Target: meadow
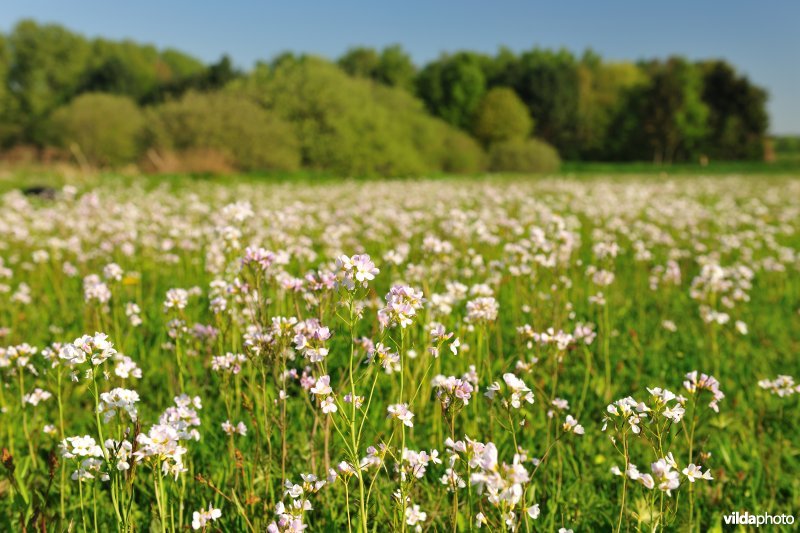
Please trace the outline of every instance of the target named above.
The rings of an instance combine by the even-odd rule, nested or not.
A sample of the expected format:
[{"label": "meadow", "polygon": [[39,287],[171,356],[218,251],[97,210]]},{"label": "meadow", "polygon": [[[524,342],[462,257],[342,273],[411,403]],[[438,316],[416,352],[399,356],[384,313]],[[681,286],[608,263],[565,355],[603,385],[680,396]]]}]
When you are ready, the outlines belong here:
[{"label": "meadow", "polygon": [[0,530],[5,531],[431,531],[722,531],[725,515],[735,512],[790,514],[800,507],[798,417],[800,320],[800,180],[778,176],[610,176],[569,178],[463,178],[305,183],[208,180],[161,184],[142,178],[59,185],[51,197],[26,196],[4,182],[0,202],[0,448]]}]

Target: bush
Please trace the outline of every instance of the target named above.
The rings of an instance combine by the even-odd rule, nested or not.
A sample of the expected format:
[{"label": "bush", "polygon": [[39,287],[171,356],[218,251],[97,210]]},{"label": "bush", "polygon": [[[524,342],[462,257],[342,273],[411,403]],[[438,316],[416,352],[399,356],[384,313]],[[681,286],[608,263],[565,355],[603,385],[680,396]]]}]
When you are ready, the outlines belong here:
[{"label": "bush", "polygon": [[[258,67],[248,79],[235,83],[231,90],[244,90],[293,125],[300,141],[304,166],[350,176],[373,175],[395,176],[413,175],[462,167],[466,170],[479,170],[469,165],[483,157],[480,147],[457,130],[426,114],[422,103],[404,90],[384,86],[366,79],[352,78],[335,65],[314,57],[286,58],[271,69],[265,66]],[[457,166],[447,160],[453,157],[447,151],[453,147],[470,152]]]},{"label": "bush", "polygon": [[552,172],[557,171],[560,165],[560,158],[554,147],[540,140],[534,139],[516,139],[493,144],[489,151],[490,165],[491,170],[496,171],[529,172]]},{"label": "bush", "polygon": [[517,139],[526,138],[532,130],[533,124],[529,114],[529,110],[513,90],[508,88],[499,87],[491,90],[484,96],[475,113],[472,130],[475,137],[488,146],[494,143]]},{"label": "bush", "polygon": [[66,148],[76,145],[88,162],[98,165],[117,165],[134,161],[141,152],[144,121],[142,112],[132,100],[126,97],[101,93],[86,93],[76,98],[67,105],[55,111],[51,119],[52,142]]},{"label": "bush", "polygon": [[291,125],[243,95],[227,92],[188,93],[179,100],[160,105],[152,109],[148,131],[152,145],[160,150],[171,151],[181,154],[215,154],[240,170],[296,170],[300,165],[300,154],[297,140]]}]

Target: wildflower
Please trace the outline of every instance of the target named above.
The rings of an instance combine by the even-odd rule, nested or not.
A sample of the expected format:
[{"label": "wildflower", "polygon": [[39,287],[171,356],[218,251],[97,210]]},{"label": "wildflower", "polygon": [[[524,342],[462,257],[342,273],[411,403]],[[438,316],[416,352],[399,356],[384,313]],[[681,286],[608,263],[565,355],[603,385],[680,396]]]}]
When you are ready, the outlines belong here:
[{"label": "wildflower", "polygon": [[662,458],[651,464],[651,470],[655,480],[658,485],[659,490],[667,493],[667,495],[671,495],[671,491],[677,489],[680,485],[678,471],[674,469],[677,468],[671,453],[666,457]]},{"label": "wildflower", "polygon": [[714,412],[719,412],[718,404],[725,396],[723,392],[719,389],[719,382],[712,376],[704,374],[700,374],[699,379],[697,370],[686,374],[686,379],[683,384],[688,391],[693,394],[698,391],[706,390],[712,393],[712,400],[708,405]]},{"label": "wildflower", "polygon": [[387,304],[378,313],[378,319],[382,327],[388,327],[399,326],[404,329],[412,324],[417,311],[421,309],[424,302],[423,293],[408,286],[396,285],[390,289],[385,298]]},{"label": "wildflower", "polygon": [[650,409],[642,402],[638,402],[631,397],[625,397],[607,406],[606,413],[604,417],[604,424],[602,430],[605,431],[609,422],[614,423],[616,428],[616,420],[620,419],[627,423],[634,434],[639,434],[641,430],[640,426],[642,419],[648,417],[647,413]]},{"label": "wildflower", "polygon": [[467,302],[467,315],[466,320],[470,323],[487,323],[495,321],[498,315],[499,306],[495,298],[488,296],[490,297],[483,297]]},{"label": "wildflower", "polygon": [[793,394],[800,393],[800,385],[796,385],[793,377],[786,375],[778,375],[776,379],[772,380],[766,379],[760,380],[758,384],[760,388],[767,390],[771,393],[781,397],[791,396]]},{"label": "wildflower", "polygon": [[100,447],[92,437],[86,435],[82,437],[78,436],[65,438],[59,445],[62,457],[69,459],[80,457],[103,457],[103,453]]},{"label": "wildflower", "polygon": [[320,406],[323,413],[328,414],[337,412],[338,408],[334,400],[333,396],[328,396],[321,401]]},{"label": "wildflower", "polygon": [[64,345],[59,352],[58,357],[62,360],[71,365],[77,365],[85,363],[89,358],[93,365],[97,366],[117,353],[112,344],[107,338],[107,335],[102,333],[95,333],[94,336],[85,335],[76,339],[73,343]]},{"label": "wildflower", "polygon": [[400,370],[400,357],[397,352],[393,352],[386,346],[382,343],[379,342],[368,349],[367,362],[377,361],[384,369],[387,375]]},{"label": "wildflower", "polygon": [[339,271],[339,281],[344,288],[351,291],[358,285],[367,288],[368,282],[374,280],[376,275],[380,272],[372,261],[369,255],[363,254],[350,256],[342,255],[337,259],[336,264]]},{"label": "wildflower", "polygon": [[567,415],[564,423],[562,429],[566,432],[570,432],[574,433],[578,435],[583,435],[585,430],[571,415]]},{"label": "wildflower", "polygon": [[235,435],[246,436],[247,432],[247,427],[242,421],[238,422],[235,426],[228,420],[227,420],[221,424],[222,429],[226,434],[231,436]]},{"label": "wildflower", "polygon": [[682,470],[682,472],[687,478],[690,482],[694,483],[698,479],[709,480],[713,480],[710,470],[702,471],[701,467],[692,463]]},{"label": "wildflower", "polygon": [[295,325],[294,330],[295,334],[293,340],[294,346],[298,350],[312,363],[319,363],[328,355],[329,351],[325,343],[331,338],[331,333],[328,327],[323,327],[317,319],[308,319]]},{"label": "wildflower", "polygon": [[39,388],[35,388],[33,392],[23,395],[22,402],[33,406],[37,406],[41,402],[45,401],[52,397],[52,395],[50,392],[43,390]]},{"label": "wildflower", "polygon": [[167,291],[164,306],[165,311],[168,310],[176,310],[180,311],[186,308],[188,301],[189,293],[186,289],[178,288],[174,288]]},{"label": "wildflower", "polygon": [[242,364],[247,360],[246,356],[243,354],[236,354],[228,352],[225,355],[212,357],[212,370],[231,374],[235,375],[240,373]]},{"label": "wildflower", "polygon": [[126,471],[130,469],[130,462],[133,446],[128,440],[118,441],[111,439],[107,439],[104,444],[104,446],[108,452],[109,460],[113,462],[115,461],[115,465],[118,471]]},{"label": "wildflower", "polygon": [[427,513],[420,510],[420,506],[416,504],[406,507],[405,512],[406,524],[410,526],[414,527],[415,531],[422,532],[422,528],[421,524],[427,519]]},{"label": "wildflower", "polygon": [[[509,398],[504,398],[504,404],[510,404],[514,409],[519,409],[523,400],[530,404],[534,404],[534,397],[533,393],[522,380],[511,373],[507,373],[503,375],[503,379],[511,394]],[[495,395],[500,389],[500,384],[495,382],[487,388],[486,397],[493,399]]]},{"label": "wildflower", "polygon": [[412,419],[414,415],[408,408],[408,404],[402,403],[404,404],[396,404],[390,405],[387,409],[389,416],[396,419],[400,421],[405,425],[409,427],[413,427]]},{"label": "wildflower", "polygon": [[133,378],[140,379],[142,378],[142,371],[134,361],[129,357],[119,353],[118,353],[113,357],[116,362],[114,369],[114,374],[123,379]]},{"label": "wildflower", "polygon": [[531,506],[530,506],[525,509],[525,511],[531,519],[536,519],[539,517],[540,513],[540,509],[539,504],[535,504]]},{"label": "wildflower", "polygon": [[122,388],[115,388],[108,392],[100,393],[100,401],[97,408],[98,412],[103,415],[106,424],[119,413],[126,413],[132,421],[136,421],[138,413],[135,403],[139,401],[139,395],[136,391]]},{"label": "wildflower", "polygon": [[192,519],[192,529],[196,530],[205,528],[209,522],[215,521],[222,516],[221,510],[214,508],[210,503],[208,508],[193,512]]}]

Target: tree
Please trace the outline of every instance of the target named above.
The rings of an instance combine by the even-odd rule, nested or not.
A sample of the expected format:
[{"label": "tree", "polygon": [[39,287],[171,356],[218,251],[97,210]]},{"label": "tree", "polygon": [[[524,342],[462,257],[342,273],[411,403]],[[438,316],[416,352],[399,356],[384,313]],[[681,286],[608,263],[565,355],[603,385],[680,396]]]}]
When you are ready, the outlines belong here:
[{"label": "tree", "polygon": [[[263,64],[247,77],[232,84],[230,90],[242,91],[258,100],[264,107],[276,113],[292,124],[299,139],[303,166],[352,176],[373,175],[409,175],[455,168],[477,170],[482,162],[482,149],[466,135],[427,115],[421,102],[406,91],[374,83],[370,80],[351,77],[335,65],[315,57],[307,56],[282,62],[273,69]],[[448,153],[456,146],[466,154],[463,158],[454,158]]]},{"label": "tree", "polygon": [[380,57],[378,53],[374,48],[362,47],[355,47],[348,50],[338,61],[338,65],[347,73],[352,76],[372,79],[376,78],[380,61]]},{"label": "tree", "polygon": [[148,128],[151,143],[158,148],[180,152],[195,150],[215,150],[231,164],[237,168],[245,170],[296,170],[300,165],[299,147],[291,125],[273,113],[265,110],[250,98],[232,91],[205,93],[188,92],[180,100],[168,102],[154,108],[151,114]]},{"label": "tree", "polygon": [[560,153],[572,157],[577,151],[575,135],[578,120],[579,83],[576,60],[573,55],[566,50],[554,51],[534,49],[523,53],[507,74],[515,91],[527,106],[532,117],[536,122],[536,135],[554,145]]},{"label": "tree", "polygon": [[560,159],[556,150],[550,145],[538,139],[525,139],[517,138],[496,143],[491,146],[489,153],[490,169],[494,171],[525,172],[556,172],[560,165]]},{"label": "tree", "polygon": [[77,97],[67,105],[55,111],[50,122],[50,133],[55,143],[66,148],[75,145],[89,162],[99,165],[116,165],[134,161],[140,155],[142,144],[142,129],[144,125],[144,119],[141,112],[133,100],[124,96],[96,93],[87,93]]},{"label": "tree", "polygon": [[639,120],[642,135],[647,141],[654,161],[658,163],[670,163],[677,160],[691,160],[698,156],[698,149],[706,134],[709,109],[702,99],[702,79],[700,71],[696,66],[681,58],[673,57],[664,62],[652,62],[646,67],[650,77],[649,83],[642,87],[637,109],[632,110]]},{"label": "tree", "polygon": [[709,109],[708,124],[708,135],[703,145],[703,152],[712,158],[725,159],[761,159],[763,155],[763,145],[768,126],[768,115],[765,108],[767,95],[765,91],[751,84],[747,77],[738,75],[733,67],[721,60],[700,64],[703,74],[702,100]]},{"label": "tree", "polygon": [[470,126],[474,113],[486,90],[486,80],[483,72],[481,58],[477,54],[462,52],[451,56],[443,56],[438,60],[427,65],[420,73],[417,79],[417,93],[431,113],[460,128],[466,129]]},{"label": "tree", "polygon": [[391,45],[382,50],[374,76],[377,81],[389,86],[401,88],[409,91],[413,91],[414,80],[416,73],[416,69],[409,55],[404,51],[400,45]]},{"label": "tree", "polygon": [[576,152],[572,156],[587,160],[598,160],[609,157],[611,148],[618,133],[612,129],[612,122],[621,105],[624,105],[625,93],[634,87],[645,84],[648,76],[635,64],[623,62],[617,63],[604,63],[597,54],[587,50],[578,66],[579,92],[577,116],[577,127],[575,135]]},{"label": "tree", "polygon": [[524,104],[512,89],[499,87],[488,91],[477,108],[473,122],[472,131],[474,136],[486,146],[498,142],[527,137],[531,131],[533,123]]},{"label": "tree", "polygon": [[91,50],[89,44],[83,37],[76,35],[57,25],[39,25],[29,19],[17,24],[7,40],[13,59],[7,75],[7,84],[15,101],[14,106],[18,107],[22,141],[40,143],[44,141],[46,133],[42,128],[44,121],[51,111],[68,102],[79,89],[90,58]]}]

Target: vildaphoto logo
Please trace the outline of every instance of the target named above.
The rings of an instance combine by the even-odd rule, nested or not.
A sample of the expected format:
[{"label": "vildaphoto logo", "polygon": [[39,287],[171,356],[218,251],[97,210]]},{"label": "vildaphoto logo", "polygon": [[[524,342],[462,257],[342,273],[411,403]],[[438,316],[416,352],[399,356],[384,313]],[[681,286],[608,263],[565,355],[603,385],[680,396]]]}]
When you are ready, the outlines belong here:
[{"label": "vildaphoto logo", "polygon": [[764,525],[793,525],[795,521],[794,516],[785,514],[775,515],[771,515],[766,513],[760,514],[752,514],[748,512],[734,512],[723,516],[723,520],[726,525],[754,525],[757,527]]}]

